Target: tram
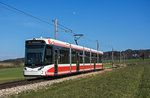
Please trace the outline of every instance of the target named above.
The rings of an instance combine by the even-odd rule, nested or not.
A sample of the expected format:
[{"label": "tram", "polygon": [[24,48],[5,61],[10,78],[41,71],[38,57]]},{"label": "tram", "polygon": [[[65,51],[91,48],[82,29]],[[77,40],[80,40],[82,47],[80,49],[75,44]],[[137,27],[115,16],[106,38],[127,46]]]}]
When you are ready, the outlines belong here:
[{"label": "tram", "polygon": [[24,72],[24,76],[27,77],[32,76],[36,77],[53,76],[68,74],[82,72],[95,70],[102,69],[102,56],[103,52],[88,48],[82,46],[76,45],[61,41],[42,37],[43,38],[36,38],[28,40],[26,40],[25,45],[25,65],[23,70]]}]

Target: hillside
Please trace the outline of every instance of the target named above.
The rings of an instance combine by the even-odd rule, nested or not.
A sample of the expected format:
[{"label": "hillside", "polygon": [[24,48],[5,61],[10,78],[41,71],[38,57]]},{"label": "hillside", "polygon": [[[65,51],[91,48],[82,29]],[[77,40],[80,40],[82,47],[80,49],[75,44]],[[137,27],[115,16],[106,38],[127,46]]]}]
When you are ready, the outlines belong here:
[{"label": "hillside", "polygon": [[0,61],[0,68],[3,67],[19,67],[25,65],[23,64],[24,62],[24,58],[18,58],[16,59],[10,59],[2,61]]},{"label": "hillside", "polygon": [[23,63],[24,62],[24,58],[18,58],[14,59],[10,59],[2,61],[0,61],[0,63]]},{"label": "hillside", "polygon": [[[121,58],[130,59],[145,59],[150,58],[150,49],[144,50],[134,50],[128,49],[124,51],[121,51]],[[112,59],[112,51],[107,51],[109,52],[104,52],[103,58],[106,60],[108,60]],[[114,51],[114,59],[116,60],[120,58],[120,51]]]}]

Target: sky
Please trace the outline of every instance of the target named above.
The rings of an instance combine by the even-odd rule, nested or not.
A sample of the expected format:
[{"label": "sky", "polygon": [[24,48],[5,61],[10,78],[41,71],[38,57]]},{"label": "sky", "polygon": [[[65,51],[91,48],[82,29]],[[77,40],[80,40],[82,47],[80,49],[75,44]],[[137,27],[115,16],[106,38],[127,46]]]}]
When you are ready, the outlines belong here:
[{"label": "sky", "polygon": [[[84,34],[85,35],[78,40],[79,45],[91,48],[96,49],[96,40],[99,40],[99,47],[101,51],[109,51],[113,48],[118,51],[122,51],[128,49],[150,49],[150,0],[0,0],[2,2],[32,15],[40,18],[53,24],[52,20],[57,19],[59,23],[73,30],[73,32],[80,34]],[[42,36],[45,37],[54,38],[54,31],[55,29],[53,25],[50,25],[30,17],[5,9],[3,5],[0,4],[0,60],[24,57],[25,51],[25,40],[33,38],[38,38]],[[64,32],[60,29],[58,29],[57,38],[59,40],[75,44],[72,34]]]}]

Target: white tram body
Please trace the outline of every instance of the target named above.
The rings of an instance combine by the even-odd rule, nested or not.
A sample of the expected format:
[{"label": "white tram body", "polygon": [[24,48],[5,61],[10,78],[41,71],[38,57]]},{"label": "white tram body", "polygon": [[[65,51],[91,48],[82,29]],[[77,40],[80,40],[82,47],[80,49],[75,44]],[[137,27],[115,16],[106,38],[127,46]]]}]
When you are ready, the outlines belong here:
[{"label": "white tram body", "polygon": [[25,61],[24,72],[24,76],[47,76],[61,75],[65,74],[69,74],[78,72],[82,72],[94,70],[102,69],[102,62],[101,60],[103,52],[88,48],[72,44],[56,40],[52,39],[44,38],[35,38],[30,40],[26,40],[25,55]]}]

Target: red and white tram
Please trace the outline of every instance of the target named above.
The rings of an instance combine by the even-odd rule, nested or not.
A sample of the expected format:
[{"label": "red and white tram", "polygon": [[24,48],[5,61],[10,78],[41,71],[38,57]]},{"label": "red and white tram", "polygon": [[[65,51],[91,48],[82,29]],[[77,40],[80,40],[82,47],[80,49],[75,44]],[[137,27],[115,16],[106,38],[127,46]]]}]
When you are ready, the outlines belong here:
[{"label": "red and white tram", "polygon": [[93,70],[102,69],[102,56],[103,52],[102,52],[92,49],[68,43],[52,39],[43,38],[35,39],[35,38],[31,40],[26,40],[25,57],[24,76],[51,76],[58,75],[69,74],[79,72],[91,71]]}]

